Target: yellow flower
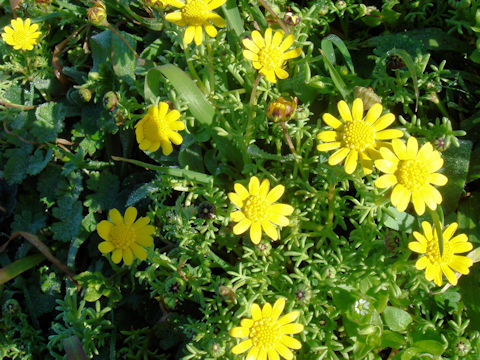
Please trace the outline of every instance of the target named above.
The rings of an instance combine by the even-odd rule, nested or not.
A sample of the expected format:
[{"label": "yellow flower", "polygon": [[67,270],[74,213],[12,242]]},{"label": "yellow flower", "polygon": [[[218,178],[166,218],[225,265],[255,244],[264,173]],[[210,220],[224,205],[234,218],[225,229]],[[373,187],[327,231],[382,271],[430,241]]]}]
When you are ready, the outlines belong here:
[{"label": "yellow flower", "polygon": [[301,324],[292,322],[300,315],[299,311],[293,311],[279,318],[285,307],[285,299],[279,298],[272,307],[270,303],[266,303],[261,310],[258,304],[253,303],[250,308],[251,318],[245,318],[241,320],[241,326],[232,328],[229,333],[232,337],[239,338],[248,338],[232,348],[232,354],[240,354],[250,349],[245,360],[266,360],[268,355],[268,360],[280,360],[279,354],[283,358],[289,360],[293,359],[293,355],[289,348],[294,349],[300,349],[302,345],[298,340],[287,335],[301,333],[305,327]]},{"label": "yellow flower", "polygon": [[289,76],[288,72],[283,69],[287,59],[299,57],[302,49],[298,48],[287,51],[292,45],[294,41],[294,37],[290,34],[284,39],[284,33],[278,29],[272,37],[272,29],[268,28],[265,32],[265,38],[256,30],[252,32],[252,39],[246,38],[242,42],[246,49],[242,51],[245,58],[252,61],[253,67],[259,71],[259,73],[264,75],[268,81],[276,83],[276,76],[280,79],[285,79]]},{"label": "yellow flower", "polygon": [[152,152],[156,151],[161,147],[164,155],[169,155],[173,150],[172,143],[179,146],[183,140],[182,136],[176,132],[186,129],[184,123],[180,121],[176,121],[180,118],[180,113],[176,110],[169,111],[169,107],[167,103],[161,102],[156,106],[154,105],[149,108],[146,115],[135,125],[136,131],[136,137],[140,150],[147,150]]},{"label": "yellow flower", "polygon": [[338,164],[346,158],[344,166],[345,172],[349,174],[353,173],[357,167],[358,160],[360,161],[364,174],[371,174],[373,167],[373,160],[380,157],[377,149],[384,145],[383,140],[388,140],[403,137],[403,131],[396,129],[385,129],[395,121],[395,116],[390,113],[380,116],[383,109],[381,103],[375,103],[363,118],[364,108],[362,99],[358,98],[353,101],[352,112],[344,100],[337,103],[338,110],[343,122],[328,113],[323,114],[323,121],[335,130],[324,131],[318,134],[317,138],[325,143],[317,145],[317,150],[322,151],[327,151],[338,149],[329,158],[328,163],[333,166]]},{"label": "yellow flower", "polygon": [[466,235],[462,234],[452,237],[458,227],[458,223],[453,223],[447,226],[443,231],[443,254],[440,256],[439,241],[437,231],[425,220],[422,224],[424,234],[414,231],[413,235],[417,241],[411,242],[408,245],[409,249],[415,252],[426,255],[419,258],[416,263],[416,269],[421,270],[426,269],[425,278],[430,281],[433,280],[437,286],[442,286],[442,272],[446,276],[448,281],[453,285],[457,285],[457,278],[452,270],[464,274],[469,274],[469,268],[474,263],[471,259],[465,256],[459,256],[454,254],[463,253],[469,251],[473,248]]},{"label": "yellow flower", "polygon": [[392,140],[393,152],[386,147],[379,149],[383,159],[375,160],[375,165],[378,169],[386,174],[379,177],[375,182],[375,186],[379,188],[386,188],[394,186],[391,196],[391,203],[401,212],[405,211],[411,199],[417,215],[422,215],[425,210],[425,203],[430,209],[435,210],[438,204],[442,203],[442,197],[439,191],[430,184],[441,186],[447,184],[448,179],[444,174],[436,173],[443,165],[443,160],[439,152],[433,149],[432,143],[426,143],[418,150],[418,142],[416,138],[410,137],[406,144],[402,141],[398,139]]},{"label": "yellow flower", "polygon": [[229,193],[228,196],[232,203],[241,209],[230,213],[230,217],[235,222],[239,222],[232,228],[235,235],[243,234],[250,227],[250,239],[255,245],[260,242],[262,235],[262,229],[273,240],[278,240],[278,233],[273,224],[283,226],[287,226],[289,223],[287,216],[293,212],[293,207],[287,204],[275,203],[283,194],[285,190],[284,185],[278,185],[270,191],[270,183],[268,179],[264,179],[261,184],[257,176],[252,176],[249,181],[248,190],[242,185],[237,182],[234,186],[235,192]]},{"label": "yellow flower", "polygon": [[189,45],[194,39],[196,45],[200,45],[203,40],[203,28],[209,37],[214,37],[217,35],[217,31],[213,24],[217,27],[222,28],[226,26],[225,20],[217,14],[210,11],[219,7],[224,4],[227,0],[188,0],[184,3],[178,0],[169,0],[168,4],[182,10],[170,13],[165,16],[166,20],[180,26],[187,26],[184,36],[184,42]]},{"label": "yellow flower", "polygon": [[4,31],[1,35],[4,41],[8,44],[14,47],[15,50],[21,49],[24,50],[32,50],[34,45],[36,45],[41,34],[38,30],[38,24],[31,24],[31,20],[28,18],[24,21],[19,18],[11,20],[11,26],[5,26]]},{"label": "yellow flower", "polygon": [[147,253],[144,247],[150,247],[153,243],[152,235],[155,229],[152,225],[148,225],[151,220],[147,217],[140,217],[136,222],[137,213],[137,209],[133,207],[128,207],[123,218],[118,209],[113,209],[109,211],[109,216],[111,221],[102,220],[97,226],[97,231],[99,235],[105,241],[98,244],[98,249],[104,254],[112,252],[112,261],[117,264],[123,259],[125,265],[132,265],[134,256],[142,260],[147,259]]}]

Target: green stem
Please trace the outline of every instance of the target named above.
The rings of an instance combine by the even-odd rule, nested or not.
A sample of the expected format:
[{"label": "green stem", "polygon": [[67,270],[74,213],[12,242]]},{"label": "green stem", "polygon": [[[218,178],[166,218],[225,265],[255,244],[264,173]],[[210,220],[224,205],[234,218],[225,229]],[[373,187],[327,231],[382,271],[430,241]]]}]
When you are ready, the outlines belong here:
[{"label": "green stem", "polygon": [[431,210],[431,209],[427,207],[429,213],[432,219],[433,225],[435,230],[437,234],[440,253],[440,256],[443,256],[444,243],[443,238],[443,218],[441,222],[440,217],[438,211],[438,207],[437,210]]},{"label": "green stem", "polygon": [[329,186],[327,200],[328,198],[328,209],[327,224],[329,224],[329,225],[333,224],[334,216],[335,196],[335,184],[332,184]]},{"label": "green stem", "polygon": [[210,80],[210,92],[213,93],[215,92],[215,79],[214,72],[213,59],[213,55],[211,45],[208,41],[207,45],[208,61],[208,69]]},{"label": "green stem", "polygon": [[255,114],[253,110],[254,105],[256,105],[256,92],[261,78],[261,74],[259,72],[256,79],[256,80],[252,89],[251,95],[250,97],[248,114],[245,134],[246,142],[246,147],[248,148],[252,135],[253,130],[252,127],[252,118]]},{"label": "green stem", "polygon": [[188,45],[184,44],[184,50],[185,56],[187,63],[188,68],[192,76],[196,81],[197,85],[204,94],[207,94],[205,87],[196,70],[193,64],[188,47]]}]

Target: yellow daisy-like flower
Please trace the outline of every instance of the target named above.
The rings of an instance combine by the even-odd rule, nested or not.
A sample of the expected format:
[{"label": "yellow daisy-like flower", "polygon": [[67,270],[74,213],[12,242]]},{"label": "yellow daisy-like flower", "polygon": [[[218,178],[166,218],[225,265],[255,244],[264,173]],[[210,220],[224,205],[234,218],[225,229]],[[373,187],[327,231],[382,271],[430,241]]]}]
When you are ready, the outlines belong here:
[{"label": "yellow daisy-like flower", "polygon": [[144,247],[150,247],[153,243],[152,235],[155,229],[152,225],[148,225],[151,220],[147,217],[140,217],[136,222],[137,213],[137,209],[133,207],[128,207],[123,218],[118,209],[113,209],[109,211],[110,221],[103,220],[97,226],[97,231],[99,235],[105,241],[98,244],[98,249],[105,254],[112,252],[112,261],[117,264],[123,259],[125,265],[132,265],[134,257],[144,260],[147,258],[147,253]]},{"label": "yellow daisy-like flower", "polygon": [[225,20],[217,14],[210,11],[219,7],[224,4],[227,0],[188,0],[184,3],[178,0],[168,0],[168,4],[182,10],[170,13],[165,16],[166,20],[180,26],[187,26],[184,36],[184,42],[189,45],[194,40],[196,45],[200,45],[203,40],[203,28],[209,37],[214,37],[218,34],[215,26],[221,28],[226,26]]},{"label": "yellow daisy-like flower", "polygon": [[228,332],[232,337],[239,338],[243,338],[247,337],[248,339],[241,342],[231,349],[233,354],[240,354],[245,352],[250,349],[245,360],[267,360],[279,360],[280,356],[285,359],[289,360],[293,359],[293,355],[289,348],[297,350],[301,348],[301,343],[293,337],[287,336],[293,334],[297,334],[303,331],[304,327],[301,323],[293,323],[300,315],[300,311],[293,311],[279,318],[285,307],[285,299],[279,298],[272,307],[270,303],[266,303],[261,310],[259,305],[253,303],[250,308],[251,318],[245,318],[241,320],[241,326],[233,328]]},{"label": "yellow daisy-like flower", "polygon": [[242,185],[237,182],[234,186],[235,192],[229,193],[228,196],[232,203],[241,209],[230,213],[230,217],[235,222],[239,222],[233,228],[233,234],[238,235],[244,233],[250,227],[250,239],[255,245],[260,242],[262,235],[262,229],[273,240],[278,240],[278,233],[273,224],[283,226],[287,226],[289,223],[287,216],[293,212],[293,207],[287,204],[275,203],[283,194],[285,190],[284,185],[278,185],[270,191],[270,183],[268,179],[264,179],[261,184],[257,176],[252,176],[249,181],[248,190]]},{"label": "yellow daisy-like flower", "polygon": [[256,30],[251,33],[252,39],[247,38],[242,40],[243,44],[247,49],[242,51],[245,58],[252,61],[253,67],[258,70],[260,74],[264,75],[267,80],[276,84],[276,76],[280,79],[285,79],[289,76],[288,72],[283,69],[287,60],[298,57],[301,53],[301,49],[298,48],[287,51],[294,42],[294,37],[290,34],[284,39],[284,32],[279,30],[272,35],[273,31],[269,27],[265,32],[265,38]]},{"label": "yellow daisy-like flower", "polygon": [[379,188],[386,188],[394,186],[391,196],[391,203],[401,212],[405,211],[411,199],[417,215],[422,215],[425,211],[425,203],[430,209],[435,210],[438,204],[442,203],[442,197],[439,191],[431,185],[444,186],[449,179],[444,175],[436,172],[443,166],[443,160],[439,151],[434,150],[431,143],[426,143],[418,150],[418,142],[416,138],[410,137],[406,144],[402,141],[398,139],[392,140],[393,153],[390,149],[384,147],[379,150],[383,159],[375,160],[375,165],[378,169],[386,174],[379,177],[375,182],[375,186]]},{"label": "yellow daisy-like flower", "polygon": [[181,135],[177,132],[185,129],[184,123],[180,121],[176,121],[180,118],[180,113],[176,110],[169,111],[169,107],[167,103],[161,102],[156,106],[154,105],[149,108],[146,115],[135,125],[136,131],[136,137],[140,150],[147,150],[152,152],[156,151],[161,147],[164,155],[168,155],[172,153],[173,149],[172,144],[179,145],[182,143],[183,139]]},{"label": "yellow daisy-like flower", "polygon": [[416,267],[419,270],[426,270],[425,276],[427,280],[434,281],[437,286],[442,286],[442,272],[446,276],[448,281],[453,285],[457,285],[457,278],[452,270],[465,275],[469,273],[469,268],[474,263],[471,259],[465,256],[458,256],[457,254],[469,251],[473,248],[472,244],[468,241],[467,235],[463,234],[458,235],[452,238],[458,227],[458,223],[453,223],[447,226],[443,231],[443,254],[440,256],[439,242],[438,235],[435,228],[432,229],[432,225],[425,221],[422,224],[424,235],[414,230],[413,235],[417,241],[410,242],[408,245],[409,249],[417,253],[426,254],[417,260]]},{"label": "yellow daisy-like flower", "polygon": [[14,47],[15,50],[32,50],[34,45],[36,45],[41,34],[38,30],[38,24],[31,24],[31,20],[28,18],[24,21],[19,18],[11,20],[11,26],[5,26],[4,31],[1,35],[4,41],[8,44]]},{"label": "yellow daisy-like flower", "polygon": [[327,112],[323,116],[323,121],[335,130],[322,131],[316,137],[325,143],[317,145],[317,150],[322,151],[327,151],[338,149],[329,158],[328,163],[333,166],[339,164],[345,159],[344,169],[347,174],[353,173],[357,167],[358,160],[360,161],[364,174],[370,174],[373,169],[373,160],[380,158],[378,151],[380,147],[385,146],[382,140],[389,140],[402,137],[403,131],[396,129],[385,129],[395,121],[395,116],[390,113],[380,116],[383,109],[382,105],[379,103],[374,104],[363,118],[364,109],[363,102],[360,98],[356,98],[353,103],[351,112],[346,102],[342,100],[337,105],[339,113],[343,121],[339,120]]}]

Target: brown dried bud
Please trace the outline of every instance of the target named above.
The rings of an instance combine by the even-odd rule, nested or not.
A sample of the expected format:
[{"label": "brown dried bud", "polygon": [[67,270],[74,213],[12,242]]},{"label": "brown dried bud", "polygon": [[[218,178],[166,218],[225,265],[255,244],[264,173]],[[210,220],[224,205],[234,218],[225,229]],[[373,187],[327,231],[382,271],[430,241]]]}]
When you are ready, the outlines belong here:
[{"label": "brown dried bud", "polygon": [[286,12],[283,19],[286,24],[292,26],[298,25],[300,23],[301,19],[300,17],[291,12]]}]

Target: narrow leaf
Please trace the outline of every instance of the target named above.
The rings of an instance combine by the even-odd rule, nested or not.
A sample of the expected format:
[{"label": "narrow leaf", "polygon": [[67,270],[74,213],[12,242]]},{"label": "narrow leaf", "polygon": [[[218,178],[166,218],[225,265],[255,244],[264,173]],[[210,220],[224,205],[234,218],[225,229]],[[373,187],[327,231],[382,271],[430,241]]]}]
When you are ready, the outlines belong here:
[{"label": "narrow leaf", "polygon": [[44,260],[45,256],[41,254],[36,254],[34,255],[30,255],[15,261],[12,263],[0,269],[0,284],[3,284],[14,278],[24,272],[28,270]]},{"label": "narrow leaf", "polygon": [[401,58],[407,67],[408,70],[413,81],[414,90],[416,99],[415,111],[417,111],[418,107],[419,95],[418,83],[415,65],[412,58],[409,53],[405,50],[401,49],[392,49],[386,53],[386,57],[395,55]]},{"label": "narrow leaf", "polygon": [[241,16],[235,0],[227,0],[225,4],[221,6],[224,13],[230,28],[232,28],[237,36],[238,37],[245,32],[243,20]]},{"label": "narrow leaf", "polygon": [[336,70],[335,69],[325,54],[322,50],[319,50],[324,60],[327,65],[330,75],[337,89],[340,93],[344,100],[348,101],[348,92],[346,88],[346,86],[343,80]]},{"label": "narrow leaf", "polygon": [[66,355],[67,360],[87,360],[87,357],[85,353],[79,338],[75,335],[72,336],[63,340],[63,344]]},{"label": "narrow leaf", "polygon": [[344,42],[336,35],[331,34],[321,40],[321,47],[326,56],[333,65],[336,62],[334,48],[333,50],[333,45],[335,45],[343,56],[348,67],[351,73],[355,74],[354,66],[352,60],[351,56]]}]

